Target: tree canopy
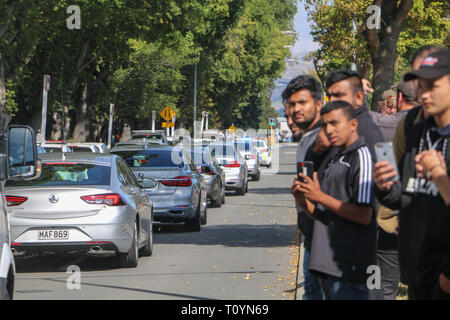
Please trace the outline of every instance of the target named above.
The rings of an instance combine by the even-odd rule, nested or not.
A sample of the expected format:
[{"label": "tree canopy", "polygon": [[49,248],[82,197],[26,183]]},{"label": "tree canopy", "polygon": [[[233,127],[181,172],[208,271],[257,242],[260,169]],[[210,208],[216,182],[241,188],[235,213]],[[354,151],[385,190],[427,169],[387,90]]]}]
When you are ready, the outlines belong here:
[{"label": "tree canopy", "polygon": [[[383,91],[390,88],[410,67],[410,59],[416,49],[425,44],[432,44],[449,47],[450,38],[450,22],[447,18],[450,11],[449,1],[410,0],[302,0],[306,8],[309,20],[312,24],[312,33],[314,40],[320,44],[320,49],[313,53],[312,57],[319,76],[323,82],[331,70],[350,67],[353,62],[357,70],[363,77],[370,79],[375,90],[372,101],[372,107],[376,106],[376,101],[380,98]],[[380,29],[369,28],[367,23],[372,14],[367,9],[372,5],[378,5],[381,11]]]},{"label": "tree canopy", "polygon": [[[198,69],[198,111],[209,111],[211,127],[225,128],[232,123],[243,128],[258,128],[262,119],[273,113],[270,107],[270,97],[274,81],[283,72],[289,51],[284,46],[291,44],[292,39],[285,37],[280,31],[292,29],[297,1],[290,0],[79,0],[74,2],[65,0],[8,0],[0,5],[0,125],[3,129],[10,122],[28,124],[40,128],[42,93],[42,75],[51,75],[51,88],[49,93],[47,137],[62,138],[62,114],[68,128],[67,137],[79,141],[105,139],[110,102],[116,105],[115,128],[120,131],[124,125],[148,127],[152,109],[159,112],[166,104],[177,112],[177,126],[192,128],[194,67]],[[71,4],[80,7],[80,29],[67,28],[68,20],[72,13],[66,11]]]}]

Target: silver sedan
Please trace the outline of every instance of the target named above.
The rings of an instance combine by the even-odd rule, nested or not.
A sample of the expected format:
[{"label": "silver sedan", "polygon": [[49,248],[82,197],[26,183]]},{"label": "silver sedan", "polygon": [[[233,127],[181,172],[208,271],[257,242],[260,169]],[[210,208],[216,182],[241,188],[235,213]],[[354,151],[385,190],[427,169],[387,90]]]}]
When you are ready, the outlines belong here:
[{"label": "silver sedan", "polygon": [[230,142],[224,143],[211,143],[209,146],[211,150],[213,155],[218,161],[221,166],[222,166],[225,173],[225,186],[226,190],[235,190],[237,195],[244,195],[248,190],[248,168],[245,160],[236,148],[234,144]]},{"label": "silver sedan", "polygon": [[[40,155],[42,163],[40,177],[26,181],[8,181],[6,185],[6,197],[11,228],[11,245],[16,254],[30,252],[61,252],[83,251],[95,254],[118,253],[120,267],[134,267],[138,265],[139,248],[143,256],[150,256],[153,251],[153,235],[152,226],[153,220],[152,203],[126,163],[119,156],[94,153],[52,153]],[[155,186],[157,182],[150,180],[145,180],[146,187]]]},{"label": "silver sedan", "polygon": [[158,181],[158,185],[154,188],[146,190],[146,191],[153,203],[155,221],[166,222],[184,222],[187,231],[201,231],[201,225],[207,224],[207,191],[205,182],[189,155],[184,148],[167,145],[153,145],[145,144],[141,145],[120,146],[112,148],[111,153],[121,156],[131,168],[137,178],[152,178]]},{"label": "silver sedan", "polygon": [[205,181],[207,188],[207,197],[211,202],[211,206],[220,208],[225,202],[225,174],[217,161],[211,153],[209,147],[206,146],[202,147],[196,147],[191,149],[191,157],[196,165],[198,170],[202,175]]}]

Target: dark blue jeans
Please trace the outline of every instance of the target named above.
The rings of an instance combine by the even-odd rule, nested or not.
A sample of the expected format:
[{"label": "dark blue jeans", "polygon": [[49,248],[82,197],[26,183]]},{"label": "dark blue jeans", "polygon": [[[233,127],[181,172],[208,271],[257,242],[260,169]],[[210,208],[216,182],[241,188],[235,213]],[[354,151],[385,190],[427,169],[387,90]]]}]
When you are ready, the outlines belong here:
[{"label": "dark blue jeans", "polygon": [[323,300],[324,296],[322,290],[318,277],[310,273],[308,268],[309,266],[310,252],[305,249],[304,252],[303,266],[304,284],[304,289],[303,300]]},{"label": "dark blue jeans", "polygon": [[361,284],[343,280],[332,276],[328,276],[326,280],[326,284],[328,292],[329,292],[330,300],[369,300],[369,290],[366,283]]}]

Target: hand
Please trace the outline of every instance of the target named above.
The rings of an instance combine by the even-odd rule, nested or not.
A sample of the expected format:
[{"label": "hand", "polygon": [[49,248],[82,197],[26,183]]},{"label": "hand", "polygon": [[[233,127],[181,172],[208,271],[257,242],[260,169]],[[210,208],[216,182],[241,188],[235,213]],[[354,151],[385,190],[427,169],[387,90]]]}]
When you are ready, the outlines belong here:
[{"label": "hand", "polygon": [[318,180],[317,172],[313,172],[313,180],[309,177],[308,176],[303,174],[304,173],[299,173],[300,178],[305,179],[306,183],[302,182],[298,182],[300,183],[300,190],[304,195],[305,198],[310,201],[315,202],[320,202],[321,196],[322,198],[322,193],[319,181]]},{"label": "hand", "polygon": [[384,191],[389,191],[392,187],[397,181],[393,181],[390,179],[393,179],[397,174],[394,167],[390,165],[387,161],[382,161],[380,162],[376,162],[375,164],[374,179],[377,186],[379,190]]},{"label": "hand", "polygon": [[300,190],[300,182],[297,177],[295,179],[291,188],[291,192],[295,199],[298,204],[303,208],[306,204],[305,198],[303,194]]},{"label": "hand", "polygon": [[450,294],[450,279],[448,279],[445,275],[441,273],[439,277],[439,285],[443,291],[447,293],[448,294]]},{"label": "hand", "polygon": [[415,165],[418,176],[422,178],[426,178],[430,176],[433,170],[438,167],[445,175],[447,171],[446,164],[441,152],[439,152],[433,149],[429,149],[431,150],[426,150],[419,154],[415,156],[415,161],[416,165]]},{"label": "hand", "polygon": [[366,95],[370,93],[373,93],[374,91],[375,90],[371,87],[371,83],[366,79],[365,78],[361,79],[363,86],[364,94]]}]

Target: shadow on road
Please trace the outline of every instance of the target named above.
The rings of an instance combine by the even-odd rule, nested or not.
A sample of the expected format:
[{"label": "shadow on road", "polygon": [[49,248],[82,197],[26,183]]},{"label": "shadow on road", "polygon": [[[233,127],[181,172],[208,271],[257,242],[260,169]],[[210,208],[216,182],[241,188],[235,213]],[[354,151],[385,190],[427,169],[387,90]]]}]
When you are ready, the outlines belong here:
[{"label": "shadow on road", "polygon": [[291,189],[286,187],[271,187],[267,188],[253,188],[248,190],[248,193],[253,194],[259,194],[276,195],[281,194],[286,195],[290,195]]},{"label": "shadow on road", "polygon": [[171,225],[167,224],[155,226],[155,243],[170,244],[179,244],[208,245],[215,246],[220,245],[228,247],[286,247],[294,244],[296,236],[297,229],[296,225],[260,225],[240,224],[220,225],[208,226],[202,227],[202,232],[196,232],[186,233],[183,225],[179,224]]}]

